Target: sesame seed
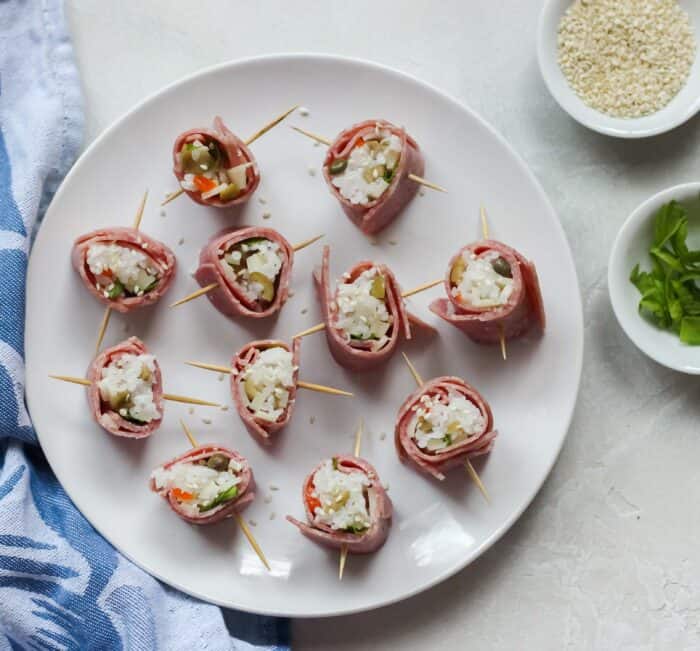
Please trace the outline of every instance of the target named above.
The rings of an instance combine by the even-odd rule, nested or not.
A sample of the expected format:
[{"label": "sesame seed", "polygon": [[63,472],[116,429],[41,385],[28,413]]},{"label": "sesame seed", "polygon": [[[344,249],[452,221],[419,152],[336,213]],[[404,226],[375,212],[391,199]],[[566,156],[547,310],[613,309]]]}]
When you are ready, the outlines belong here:
[{"label": "sesame seed", "polygon": [[393,246],[395,246],[399,243],[395,240],[389,240],[389,244]]},{"label": "sesame seed", "polygon": [[311,416],[309,420],[309,422],[312,426],[314,424],[316,419],[315,416]]},{"label": "sesame seed", "polygon": [[269,219],[271,216],[271,212],[267,211],[265,211],[264,213],[263,211],[262,218],[265,219]]},{"label": "sesame seed", "polygon": [[202,422],[205,424],[209,425],[212,424],[212,419],[208,418],[202,418]]},{"label": "sesame seed", "polygon": [[278,491],[279,489],[279,487],[273,484],[270,484],[269,487],[270,490],[273,491]]},{"label": "sesame seed", "polygon": [[301,311],[301,314],[304,315],[308,312],[308,309],[307,308],[303,308]]},{"label": "sesame seed", "polygon": [[188,413],[191,415],[195,413],[195,411],[193,407],[191,407],[188,409]]},{"label": "sesame seed", "polygon": [[301,106],[303,107],[299,107],[298,111],[300,115],[304,117],[308,117],[310,113],[308,108]]},{"label": "sesame seed", "polygon": [[308,169],[308,174],[313,177],[316,176],[316,171],[315,167],[311,166],[309,166]]},{"label": "sesame seed", "polygon": [[220,409],[222,410],[220,411],[227,411],[229,410],[229,406],[227,405],[222,405]]},{"label": "sesame seed", "polygon": [[381,432],[379,436],[380,440],[385,440],[386,436],[386,434],[385,432]]},{"label": "sesame seed", "polygon": [[276,514],[275,512],[271,512],[269,516],[270,521],[271,520],[274,520],[276,516]]},{"label": "sesame seed", "polygon": [[160,212],[160,216],[162,217],[166,217],[167,214],[165,209],[161,209]]},{"label": "sesame seed", "polygon": [[257,526],[257,522],[255,520],[251,519],[248,520],[248,521],[251,526],[255,527]]},{"label": "sesame seed", "polygon": [[267,199],[264,197],[260,196],[258,199],[259,203],[264,205],[265,204],[267,203]]},{"label": "sesame seed", "polygon": [[178,241],[178,245],[183,245],[185,241],[184,237],[181,237]]},{"label": "sesame seed", "polygon": [[264,502],[267,504],[271,503],[272,499],[272,496],[270,495],[266,495],[264,498]]},{"label": "sesame seed", "polygon": [[221,373],[218,377],[218,381],[220,382],[224,380],[226,376],[225,374]]}]

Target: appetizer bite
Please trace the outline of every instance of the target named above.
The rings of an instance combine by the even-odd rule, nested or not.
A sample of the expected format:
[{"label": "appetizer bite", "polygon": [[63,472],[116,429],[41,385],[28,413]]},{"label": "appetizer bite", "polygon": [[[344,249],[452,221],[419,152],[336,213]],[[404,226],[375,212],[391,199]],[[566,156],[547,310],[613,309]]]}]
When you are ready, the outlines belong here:
[{"label": "appetizer bite", "polygon": [[490,407],[477,390],[459,378],[444,376],[427,381],[408,397],[399,410],[395,430],[395,445],[401,461],[412,465],[419,470],[440,480],[445,480],[445,472],[454,467],[463,466],[470,457],[486,454],[490,451],[497,436]]},{"label": "appetizer bite", "polygon": [[100,302],[119,312],[125,313],[157,302],[167,291],[174,277],[177,262],[172,251],[162,243],[140,232],[137,228],[116,227],[97,230],[79,237],[74,244],[72,252],[72,263],[90,293]]},{"label": "appetizer bite", "polygon": [[183,133],[176,139],[173,149],[173,170],[182,188],[191,199],[200,204],[221,208],[242,204],[249,200],[260,182],[260,176],[254,156],[245,143],[228,129],[220,117],[215,117],[212,128],[194,128]]},{"label": "appetizer bite", "polygon": [[356,264],[338,280],[334,294],[330,289],[329,246],[324,246],[321,269],[314,272],[317,295],[322,310],[326,336],[330,350],[337,363],[346,368],[357,371],[370,370],[386,362],[394,352],[402,333],[406,339],[412,339],[411,323],[433,330],[429,326],[407,311],[400,287],[393,273],[386,265],[365,261]]},{"label": "appetizer bite", "polygon": [[298,527],[302,534],[316,543],[335,549],[346,549],[348,553],[362,554],[377,551],[384,543],[388,535],[392,516],[392,502],[381,483],[374,467],[362,458],[349,455],[340,455],[321,462],[305,480],[302,494],[307,522],[302,522],[288,515],[288,521]]},{"label": "appetizer bite", "polygon": [[349,218],[367,235],[379,232],[393,221],[416,194],[419,185],[409,175],[420,177],[424,174],[424,159],[417,144],[404,129],[384,120],[367,120],[342,131],[330,146],[326,155],[323,166],[324,176],[332,192]]},{"label": "appetizer bite", "polygon": [[239,414],[250,434],[264,444],[272,443],[271,435],[283,429],[291,418],[294,406],[297,386],[299,366],[300,340],[295,338],[291,347],[283,341],[267,340],[250,342],[237,352],[232,361],[231,378],[231,388],[233,399]]},{"label": "appetizer bite", "polygon": [[88,400],[93,418],[104,429],[113,435],[131,438],[146,438],[159,428],[163,415],[163,390],[161,372],[156,358],[149,353],[144,343],[136,337],[130,338],[100,353],[89,366],[87,377],[90,383],[88,387]]},{"label": "appetizer bite", "polygon": [[495,343],[520,336],[531,330],[543,334],[545,327],[545,316],[542,296],[535,266],[516,250],[498,241],[486,239],[464,247],[452,258],[444,281],[447,297],[435,300],[430,305],[430,310],[459,329],[474,341],[481,343]]},{"label": "appetizer bite", "polygon": [[216,309],[227,316],[261,318],[268,317],[278,312],[287,299],[295,249],[282,235],[273,229],[260,227],[244,227],[224,230],[213,236],[200,253],[199,266],[194,276],[201,287],[212,287],[207,296]]},{"label": "appetizer bite", "polygon": [[185,521],[199,525],[212,524],[231,517],[245,509],[255,499],[255,483],[252,471],[246,459],[235,451],[216,445],[202,445],[194,448],[157,468],[152,472],[149,484],[151,489],[165,499],[173,511]]}]

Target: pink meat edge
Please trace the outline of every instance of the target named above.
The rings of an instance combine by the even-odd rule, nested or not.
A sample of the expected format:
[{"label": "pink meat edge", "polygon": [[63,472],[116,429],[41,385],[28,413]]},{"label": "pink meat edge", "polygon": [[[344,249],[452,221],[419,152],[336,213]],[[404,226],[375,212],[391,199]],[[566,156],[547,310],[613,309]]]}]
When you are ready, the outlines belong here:
[{"label": "pink meat edge", "polygon": [[[231,365],[232,370],[230,382],[231,393],[238,413],[249,433],[257,440],[264,445],[271,445],[273,441],[272,435],[282,430],[288,423],[292,416],[295,404],[299,369],[300,353],[300,339],[294,339],[291,347],[285,342],[278,340],[261,340],[248,343],[234,355]],[[247,408],[243,394],[244,390],[240,377],[245,368],[257,359],[255,352],[272,346],[280,346],[293,353],[294,375],[294,385],[290,390],[289,402],[285,411],[276,422],[272,423],[255,418]]]},{"label": "pink meat edge", "polygon": [[[200,252],[199,266],[195,273],[195,279],[202,288],[217,282],[218,288],[207,293],[207,298],[218,311],[231,318],[244,317],[256,319],[267,318],[279,312],[288,298],[290,281],[294,260],[294,251],[292,246],[277,230],[261,227],[249,227],[245,226],[225,229],[213,235]],[[254,310],[252,304],[236,286],[232,286],[222,267],[225,263],[220,260],[219,251],[228,248],[238,242],[254,237],[263,237],[279,244],[284,257],[278,280],[275,299],[265,310]]]},{"label": "pink meat edge", "polygon": [[192,449],[165,463],[162,467],[168,469],[177,463],[184,462],[194,463],[202,458],[206,458],[215,453],[220,453],[235,460],[243,466],[240,474],[241,480],[239,484],[239,495],[233,502],[216,507],[202,516],[191,516],[182,510],[170,491],[156,489],[154,480],[149,478],[149,486],[151,490],[162,497],[180,518],[192,524],[199,525],[213,524],[234,516],[233,514],[242,512],[255,498],[255,481],[253,473],[246,458],[235,451],[221,446],[210,444],[204,444]]},{"label": "pink meat edge", "polygon": [[[412,393],[404,402],[398,412],[395,428],[395,446],[400,460],[441,481],[445,479],[445,472],[465,462],[469,458],[486,454],[491,450],[498,431],[493,428],[493,415],[489,404],[477,390],[460,378],[452,376],[441,376],[427,382]],[[412,407],[418,404],[423,395],[433,395],[437,392],[446,393],[450,387],[455,389],[475,404],[486,419],[484,431],[475,439],[461,443],[448,452],[437,455],[429,455],[420,451],[408,434],[408,423],[412,414]]]},{"label": "pink meat edge", "polygon": [[109,433],[119,437],[135,439],[143,439],[148,437],[160,427],[164,409],[162,381],[162,376],[158,362],[155,359],[155,380],[153,384],[154,401],[161,415],[160,419],[152,421],[145,425],[137,425],[128,421],[112,410],[103,411],[98,385],[103,368],[122,355],[127,354],[139,355],[148,353],[146,346],[138,337],[131,337],[126,340],[99,353],[88,367],[86,378],[92,382],[87,388],[87,399],[91,414],[96,423]]},{"label": "pink meat edge", "polygon": [[228,159],[229,167],[234,167],[240,164],[253,163],[253,165],[246,170],[247,184],[245,192],[227,202],[223,202],[217,196],[202,200],[201,193],[184,190],[187,195],[198,204],[218,208],[228,208],[246,203],[252,196],[260,182],[259,169],[255,157],[245,143],[228,129],[221,118],[217,116],[214,120],[212,128],[195,128],[181,133],[175,141],[173,148],[173,171],[179,183],[184,179],[184,172],[178,155],[184,144],[196,140],[198,135],[216,141],[219,146],[225,153]]},{"label": "pink meat edge", "polygon": [[322,264],[320,270],[316,270],[313,275],[317,296],[321,309],[325,326],[325,335],[331,354],[339,365],[358,372],[369,371],[386,362],[393,354],[398,344],[399,334],[403,328],[404,335],[410,338],[411,334],[409,319],[398,283],[393,274],[385,265],[377,265],[368,261],[356,264],[349,272],[352,277],[360,271],[373,266],[379,267],[389,280],[388,307],[394,319],[391,338],[380,351],[359,350],[348,345],[345,339],[340,335],[332,324],[335,320],[335,314],[331,306],[335,303],[335,295],[330,292],[330,248],[327,244],[323,250]]},{"label": "pink meat edge", "polygon": [[[91,295],[101,303],[121,313],[127,313],[136,309],[154,304],[168,291],[176,273],[177,264],[175,256],[171,249],[161,242],[134,228],[122,227],[101,229],[85,234],[75,240],[71,254],[72,265],[78,274]],[[160,281],[157,287],[139,297],[109,299],[95,287],[94,279],[87,265],[87,253],[90,246],[97,243],[116,243],[137,248],[151,259],[161,274]]]},{"label": "pink meat edge", "polygon": [[336,531],[313,524],[313,515],[309,511],[305,501],[306,486],[312,481],[315,474],[323,463],[319,464],[307,477],[302,488],[302,499],[308,522],[304,523],[291,516],[286,516],[288,521],[298,527],[302,534],[313,541],[324,546],[335,549],[346,546],[349,553],[361,554],[370,553],[378,550],[385,543],[390,528],[393,506],[391,501],[380,481],[377,473],[373,466],[363,459],[348,455],[338,455],[336,457],[340,471],[350,472],[354,469],[359,469],[367,475],[371,482],[368,489],[370,497],[370,515],[372,522],[368,531],[363,534],[358,538],[357,534]]},{"label": "pink meat edge", "polygon": [[[343,210],[350,220],[366,235],[376,234],[391,223],[416,194],[418,190],[418,184],[408,178],[409,174],[423,177],[425,163],[420,149],[415,141],[406,133],[405,129],[396,126],[385,120],[367,120],[342,131],[329,148],[323,165],[324,177],[332,193],[340,203]],[[351,204],[332,183],[332,178],[329,172],[329,165],[334,159],[347,157],[352,150],[358,138],[372,131],[378,123],[381,128],[388,129],[401,138],[402,144],[402,154],[393,181],[380,198],[364,206]]]}]

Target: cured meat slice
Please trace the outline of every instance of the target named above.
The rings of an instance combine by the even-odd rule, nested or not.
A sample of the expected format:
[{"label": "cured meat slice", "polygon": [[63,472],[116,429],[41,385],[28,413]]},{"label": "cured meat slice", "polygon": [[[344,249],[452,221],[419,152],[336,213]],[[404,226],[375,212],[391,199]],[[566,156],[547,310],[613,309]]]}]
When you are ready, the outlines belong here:
[{"label": "cured meat slice", "polygon": [[507,339],[518,337],[529,331],[544,332],[546,321],[542,296],[535,266],[516,250],[496,240],[484,240],[464,247],[451,259],[445,280],[446,297],[433,301],[430,306],[431,311],[458,328],[467,336],[480,343],[498,343],[502,335]]},{"label": "cured meat slice", "polygon": [[393,273],[386,265],[365,261],[357,263],[340,279],[334,293],[330,290],[330,247],[324,246],[322,264],[314,273],[317,295],[323,315],[326,336],[331,353],[338,364],[354,371],[370,370],[386,362],[394,352],[402,334],[407,339],[411,339],[411,323],[429,326],[407,312],[400,287]]},{"label": "cured meat slice", "polygon": [[192,449],[157,468],[153,472],[149,481],[150,489],[164,498],[175,513],[185,521],[198,525],[213,524],[243,511],[255,498],[255,480],[251,469],[247,460],[237,452],[219,445],[205,444]]},{"label": "cured meat slice", "polygon": [[344,212],[362,232],[368,235],[378,233],[392,222],[418,192],[418,184],[409,178],[409,174],[424,176],[424,160],[418,144],[407,133],[404,128],[396,126],[385,120],[367,120],[354,125],[340,133],[328,149],[323,166],[324,176],[334,196],[338,199]]},{"label": "cured meat slice", "polygon": [[445,480],[445,473],[452,468],[465,464],[465,459],[489,453],[497,435],[490,406],[476,389],[458,377],[442,376],[428,381],[408,397],[399,409],[395,427],[395,444],[400,459],[415,466],[419,470],[440,480]]},{"label": "cured meat slice", "polygon": [[281,234],[273,229],[260,227],[240,227],[221,231],[213,236],[200,252],[199,266],[194,276],[201,287],[216,283],[219,287],[207,293],[207,297],[217,310],[229,317],[265,318],[277,313],[287,300],[294,257],[293,247]]},{"label": "cured meat slice", "polygon": [[307,520],[306,524],[288,515],[288,521],[298,527],[301,533],[313,541],[327,547],[338,549],[345,545],[349,553],[361,554],[375,552],[385,543],[390,528],[393,506],[373,466],[363,459],[348,455],[341,455],[321,462],[305,480],[302,493]]},{"label": "cured meat slice", "polygon": [[235,405],[242,420],[251,435],[264,444],[271,444],[273,435],[285,427],[291,418],[294,408],[297,386],[300,349],[300,339],[294,339],[291,347],[283,341],[271,340],[254,341],[249,343],[236,353],[231,364],[231,391]]},{"label": "cured meat slice", "polygon": [[100,302],[119,312],[125,313],[157,302],[168,290],[176,272],[176,259],[172,251],[165,245],[134,228],[124,227],[100,229],[83,235],[75,241],[72,251],[72,263],[90,293]]},{"label": "cured meat slice", "polygon": [[148,437],[161,426],[164,407],[162,379],[160,368],[155,357],[149,353],[144,343],[136,337],[130,338],[99,353],[89,366],[86,378],[91,381],[87,393],[90,411],[94,419],[103,429],[117,436],[139,439]]},{"label": "cured meat slice", "polygon": [[260,182],[260,176],[255,158],[245,143],[228,129],[221,118],[217,116],[214,120],[212,128],[193,128],[179,135],[173,146],[173,171],[183,189],[190,198],[199,204],[221,208],[243,204],[250,199]]}]

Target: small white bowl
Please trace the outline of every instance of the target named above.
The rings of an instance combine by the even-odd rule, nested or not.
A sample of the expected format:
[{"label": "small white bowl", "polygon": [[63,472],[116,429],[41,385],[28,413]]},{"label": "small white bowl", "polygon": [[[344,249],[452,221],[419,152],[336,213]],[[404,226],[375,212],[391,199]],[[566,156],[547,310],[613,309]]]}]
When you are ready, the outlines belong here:
[{"label": "small white bowl", "polygon": [[649,251],[653,237],[655,214],[662,205],[675,199],[689,211],[689,233],[688,242],[691,249],[700,246],[700,181],[673,187],[656,194],[638,207],[627,219],[618,233],[611,252],[608,269],[608,284],[611,303],[620,326],[635,345],[648,356],[666,367],[689,374],[700,375],[700,346],[690,346],[682,343],[676,333],[659,329],[638,312],[640,295],[637,289],[629,280],[631,271],[638,262],[641,269],[649,270],[651,266]]},{"label": "small white bowl", "polygon": [[[678,94],[666,107],[655,113],[641,118],[629,119],[611,117],[586,105],[570,87],[558,64],[557,34],[560,20],[567,8],[573,4],[574,0],[546,0],[540,15],[538,31],[538,57],[541,73],[550,92],[560,106],[582,125],[600,133],[623,138],[642,138],[666,132],[685,122],[696,114],[700,108],[700,45],[696,51],[696,58],[685,85]],[[700,32],[700,2],[696,0],[680,0],[680,4],[690,17],[697,39]]]}]

